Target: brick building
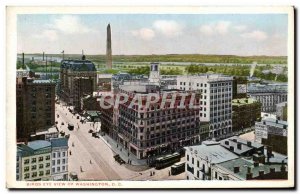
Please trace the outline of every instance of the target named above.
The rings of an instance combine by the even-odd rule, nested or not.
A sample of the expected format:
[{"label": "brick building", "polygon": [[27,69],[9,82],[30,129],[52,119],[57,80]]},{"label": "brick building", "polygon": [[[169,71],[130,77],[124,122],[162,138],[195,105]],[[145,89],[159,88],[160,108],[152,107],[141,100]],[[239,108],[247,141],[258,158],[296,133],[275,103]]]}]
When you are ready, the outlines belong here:
[{"label": "brick building", "polygon": [[17,118],[16,116],[17,124],[17,139],[21,141],[27,141],[30,135],[34,134],[40,129],[42,129],[53,126],[55,122],[55,83],[50,80],[36,80],[31,78],[25,77],[17,77],[16,82],[16,96]]},{"label": "brick building", "polygon": [[69,105],[74,106],[74,110],[80,111],[81,105],[81,99],[83,96],[90,95],[96,90],[97,82],[97,75],[95,65],[90,61],[85,59],[84,55],[82,60],[63,60],[61,63],[60,81],[61,80],[60,95],[65,102]]}]

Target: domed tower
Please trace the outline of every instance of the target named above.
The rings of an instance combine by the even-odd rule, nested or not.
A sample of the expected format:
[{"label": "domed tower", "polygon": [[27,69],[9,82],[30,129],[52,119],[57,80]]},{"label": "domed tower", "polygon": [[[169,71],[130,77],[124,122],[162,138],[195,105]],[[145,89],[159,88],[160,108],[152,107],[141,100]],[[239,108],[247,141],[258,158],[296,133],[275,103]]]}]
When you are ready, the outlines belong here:
[{"label": "domed tower", "polygon": [[159,67],[159,63],[151,63],[150,66],[150,73],[149,80],[151,83],[155,83],[159,85],[160,85],[160,76]]}]

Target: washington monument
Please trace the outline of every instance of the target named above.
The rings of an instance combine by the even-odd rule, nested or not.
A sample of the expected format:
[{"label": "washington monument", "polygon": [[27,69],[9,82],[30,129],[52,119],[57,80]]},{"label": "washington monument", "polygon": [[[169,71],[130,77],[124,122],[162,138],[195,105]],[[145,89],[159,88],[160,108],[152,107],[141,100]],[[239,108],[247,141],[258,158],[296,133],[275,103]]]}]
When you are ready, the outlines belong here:
[{"label": "washington monument", "polygon": [[110,24],[108,24],[107,29],[107,35],[106,50],[106,67],[109,69],[113,68],[112,67],[112,55],[111,40],[111,29]]}]

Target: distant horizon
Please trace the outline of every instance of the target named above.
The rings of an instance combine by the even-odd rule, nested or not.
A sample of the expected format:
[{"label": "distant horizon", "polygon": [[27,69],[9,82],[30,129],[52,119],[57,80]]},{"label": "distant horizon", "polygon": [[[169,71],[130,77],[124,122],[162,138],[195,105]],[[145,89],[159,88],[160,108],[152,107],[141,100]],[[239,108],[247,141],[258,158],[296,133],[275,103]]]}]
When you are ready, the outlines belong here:
[{"label": "distant horizon", "polygon": [[19,14],[17,20],[17,53],[39,53],[43,51],[47,53],[54,53],[63,51],[71,53],[81,53],[82,50],[92,55],[96,55],[100,53],[106,53],[106,41],[107,35],[106,28],[109,23],[111,27],[112,51],[112,55],[158,55],[192,53],[201,53],[204,55],[223,55],[246,56],[287,56],[288,19],[286,14]]},{"label": "distant horizon", "polygon": [[[247,55],[240,55],[222,54],[197,54],[193,53],[195,54],[115,54],[117,55],[112,54],[112,56],[153,56],[158,55],[156,56],[173,55],[195,55],[212,56],[228,56],[245,57],[286,57],[288,56],[280,55]],[[106,54],[83,54],[86,56],[106,56]],[[24,53],[26,57],[26,55],[43,55],[43,53]],[[65,53],[65,55],[82,55],[82,53]],[[45,53],[45,55],[63,55],[60,53]],[[22,53],[17,53],[17,55],[22,55]]]}]

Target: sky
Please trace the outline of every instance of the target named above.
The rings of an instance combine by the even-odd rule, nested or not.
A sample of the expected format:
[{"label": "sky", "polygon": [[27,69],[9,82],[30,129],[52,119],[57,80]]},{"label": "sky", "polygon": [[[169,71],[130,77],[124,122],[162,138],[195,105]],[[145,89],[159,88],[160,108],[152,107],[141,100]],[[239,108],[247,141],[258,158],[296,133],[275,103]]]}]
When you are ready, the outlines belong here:
[{"label": "sky", "polygon": [[112,51],[113,55],[125,55],[174,54],[208,54],[249,56],[254,55],[287,56],[287,48],[288,18],[287,14],[99,14],[95,15],[91,14],[76,14],[72,15],[58,14],[27,14],[25,15],[18,15],[17,28],[17,44],[18,53],[43,53],[41,52],[56,54],[64,50],[66,54],[80,54],[83,49],[85,54],[89,55],[106,53],[106,28],[109,22],[112,30]]}]

